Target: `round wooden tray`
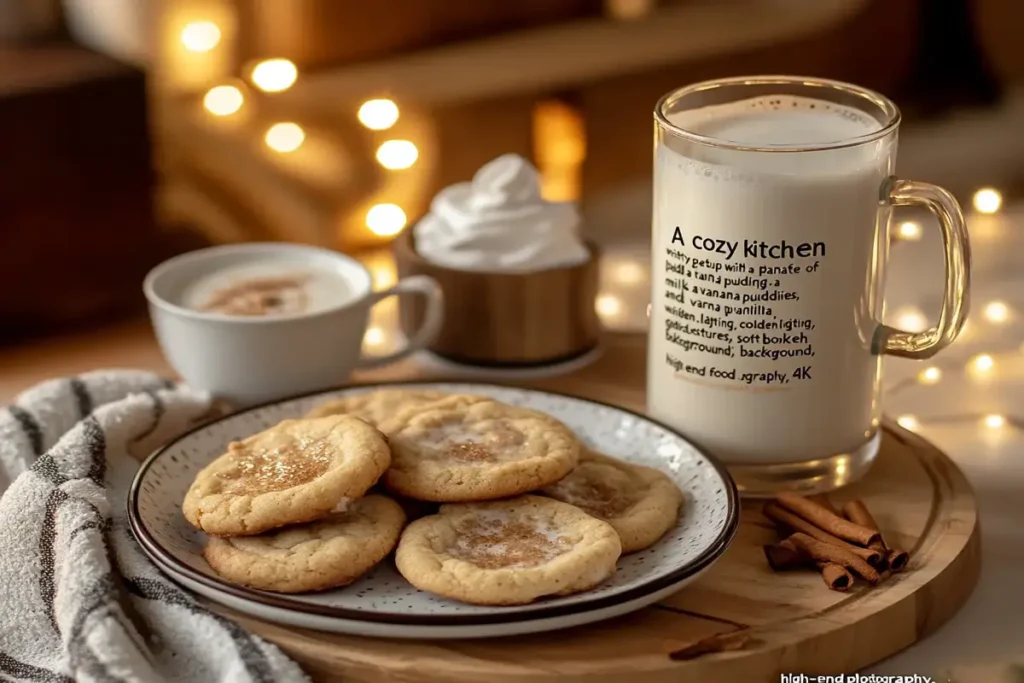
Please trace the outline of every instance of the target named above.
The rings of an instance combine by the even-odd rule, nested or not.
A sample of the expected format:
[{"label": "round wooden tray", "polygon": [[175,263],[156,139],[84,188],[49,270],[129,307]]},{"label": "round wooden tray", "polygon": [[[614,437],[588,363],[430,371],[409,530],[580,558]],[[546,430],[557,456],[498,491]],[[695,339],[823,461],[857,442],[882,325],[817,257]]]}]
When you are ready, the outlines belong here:
[{"label": "round wooden tray", "polygon": [[[894,425],[886,425],[880,458],[864,481],[830,496],[835,504],[854,497],[865,500],[889,541],[912,552],[911,568],[874,588],[861,584],[847,594],[829,591],[815,571],[772,572],[766,565],[761,546],[776,536],[756,502],[745,503],[738,535],[726,555],[701,580],[659,603],[628,616],[595,625],[533,636],[467,641],[391,641],[330,634],[273,625],[215,605],[210,606],[280,646],[318,681],[380,681],[524,683],[577,681],[581,683],[660,682],[778,683],[781,673],[849,674],[899,651],[947,621],[966,600],[978,579],[980,564],[980,534],[974,495],[962,473],[946,455],[923,439]],[[750,637],[739,651],[712,653],[677,662],[671,655],[711,635],[743,631]]]}]

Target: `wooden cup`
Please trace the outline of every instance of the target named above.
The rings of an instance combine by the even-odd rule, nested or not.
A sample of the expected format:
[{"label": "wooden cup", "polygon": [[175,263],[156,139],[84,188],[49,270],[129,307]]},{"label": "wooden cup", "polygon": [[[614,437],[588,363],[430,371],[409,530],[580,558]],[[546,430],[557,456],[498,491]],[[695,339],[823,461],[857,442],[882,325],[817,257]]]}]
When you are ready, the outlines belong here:
[{"label": "wooden cup", "polygon": [[[477,272],[452,269],[427,261],[416,252],[412,230],[405,230],[393,243],[399,278],[428,274],[440,283],[445,299],[445,317],[441,332],[428,349],[445,359],[464,364],[499,367],[525,367],[563,362],[585,354],[598,346],[601,325],[594,306],[598,290],[599,250],[595,243],[586,243],[592,258],[580,265],[520,274]],[[409,297],[399,302],[401,326],[406,334],[419,329],[424,313],[422,301]]]}]

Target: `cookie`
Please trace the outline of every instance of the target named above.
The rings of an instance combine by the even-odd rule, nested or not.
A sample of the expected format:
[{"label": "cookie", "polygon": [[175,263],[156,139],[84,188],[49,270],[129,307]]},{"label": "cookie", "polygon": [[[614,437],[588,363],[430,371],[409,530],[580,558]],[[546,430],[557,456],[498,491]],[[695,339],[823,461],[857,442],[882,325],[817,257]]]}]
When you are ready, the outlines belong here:
[{"label": "cookie", "polygon": [[545,414],[479,397],[453,396],[417,409],[410,409],[380,425],[390,440],[393,464],[383,479],[388,489],[406,497],[433,502],[462,502],[497,499],[525,493],[555,482],[570,472],[578,462],[579,444],[571,431],[559,421]]},{"label": "cookie", "polygon": [[307,419],[342,414],[354,415],[376,426],[382,421],[399,413],[408,408],[430,403],[446,397],[445,393],[424,389],[381,389],[365,393],[331,400],[319,405],[307,414]]},{"label": "cookie", "polygon": [[573,594],[593,588],[614,574],[621,547],[618,535],[610,525],[588,515],[578,508],[549,498],[527,495],[508,500],[479,503],[442,505],[438,514],[415,521],[403,532],[395,555],[398,571],[418,589],[464,602],[483,605],[510,605],[525,604],[546,596]]},{"label": "cookie", "polygon": [[352,499],[360,497],[378,480],[390,463],[390,451],[384,436],[375,428],[358,418],[349,416],[332,416],[310,420],[288,420],[240,442],[231,442],[227,452],[198,473],[182,504],[183,514],[192,525],[210,534],[227,536],[256,534],[281,526],[318,519]]},{"label": "cookie", "polygon": [[324,590],[349,584],[370,570],[388,555],[398,540],[405,518],[399,505],[387,497],[371,495],[352,503],[345,512],[334,513],[316,522],[293,526],[256,536],[224,538],[212,537],[202,553],[210,566],[221,576],[231,582],[263,590],[290,593]]},{"label": "cookie", "polygon": [[683,499],[681,491],[667,475],[655,469],[622,461],[584,448],[577,468],[562,480],[540,490],[541,494],[578,507],[589,514],[610,524],[619,535],[624,553],[634,552],[651,546],[676,524]]}]

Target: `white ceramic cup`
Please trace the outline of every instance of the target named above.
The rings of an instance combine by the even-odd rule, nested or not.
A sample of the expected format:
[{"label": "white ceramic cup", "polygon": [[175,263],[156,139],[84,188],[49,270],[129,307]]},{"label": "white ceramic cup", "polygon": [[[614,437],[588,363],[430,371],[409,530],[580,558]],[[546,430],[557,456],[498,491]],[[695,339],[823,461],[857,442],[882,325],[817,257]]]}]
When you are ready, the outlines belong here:
[{"label": "white ceramic cup", "polygon": [[[147,275],[143,286],[157,338],[169,363],[191,387],[208,392],[240,408],[343,384],[353,370],[377,367],[394,362],[431,343],[442,325],[443,301],[440,286],[431,278],[423,276],[405,278],[387,290],[373,292],[371,275],[364,265],[344,254],[313,247],[271,242],[213,247],[180,255],[160,264]],[[184,290],[198,279],[214,271],[260,261],[326,269],[345,282],[346,296],[328,308],[300,314],[247,317],[195,310],[181,305]],[[405,295],[423,296],[427,303],[424,322],[401,349],[386,355],[363,355],[362,344],[372,306],[386,298]]]}]

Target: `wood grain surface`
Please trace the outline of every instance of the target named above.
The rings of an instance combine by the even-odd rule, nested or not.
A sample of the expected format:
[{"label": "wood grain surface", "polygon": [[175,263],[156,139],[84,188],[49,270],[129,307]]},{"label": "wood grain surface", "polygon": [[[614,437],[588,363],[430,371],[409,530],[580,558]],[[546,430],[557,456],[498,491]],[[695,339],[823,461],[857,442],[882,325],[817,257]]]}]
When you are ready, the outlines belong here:
[{"label": "wood grain surface", "polygon": [[[861,584],[847,594],[828,591],[817,573],[809,571],[774,573],[767,568],[760,546],[776,536],[756,503],[746,503],[736,540],[724,557],[697,582],[656,605],[613,621],[552,633],[499,639],[460,641],[393,641],[321,633],[270,624],[209,603],[215,609],[281,646],[319,682],[385,681],[521,683],[543,681],[606,683],[625,681],[663,682],[778,683],[780,673],[851,673],[901,650],[947,621],[970,595],[980,570],[980,536],[975,498],[963,474],[946,455],[921,438],[894,425],[887,425],[879,459],[865,480],[831,496],[836,504],[855,497],[866,501],[889,541],[913,552],[909,570],[874,588]],[[9,398],[15,380],[23,386],[48,376],[108,365],[112,360],[160,370],[165,369],[147,328],[131,327],[67,343],[0,353],[0,397]],[[568,376],[521,383],[591,397],[636,409],[644,409],[645,341],[643,335],[606,335],[603,355],[592,365]],[[711,635],[742,631],[751,637],[741,650],[704,655],[687,661],[673,661],[669,655]],[[433,377],[413,361],[358,376],[358,381]]]}]

